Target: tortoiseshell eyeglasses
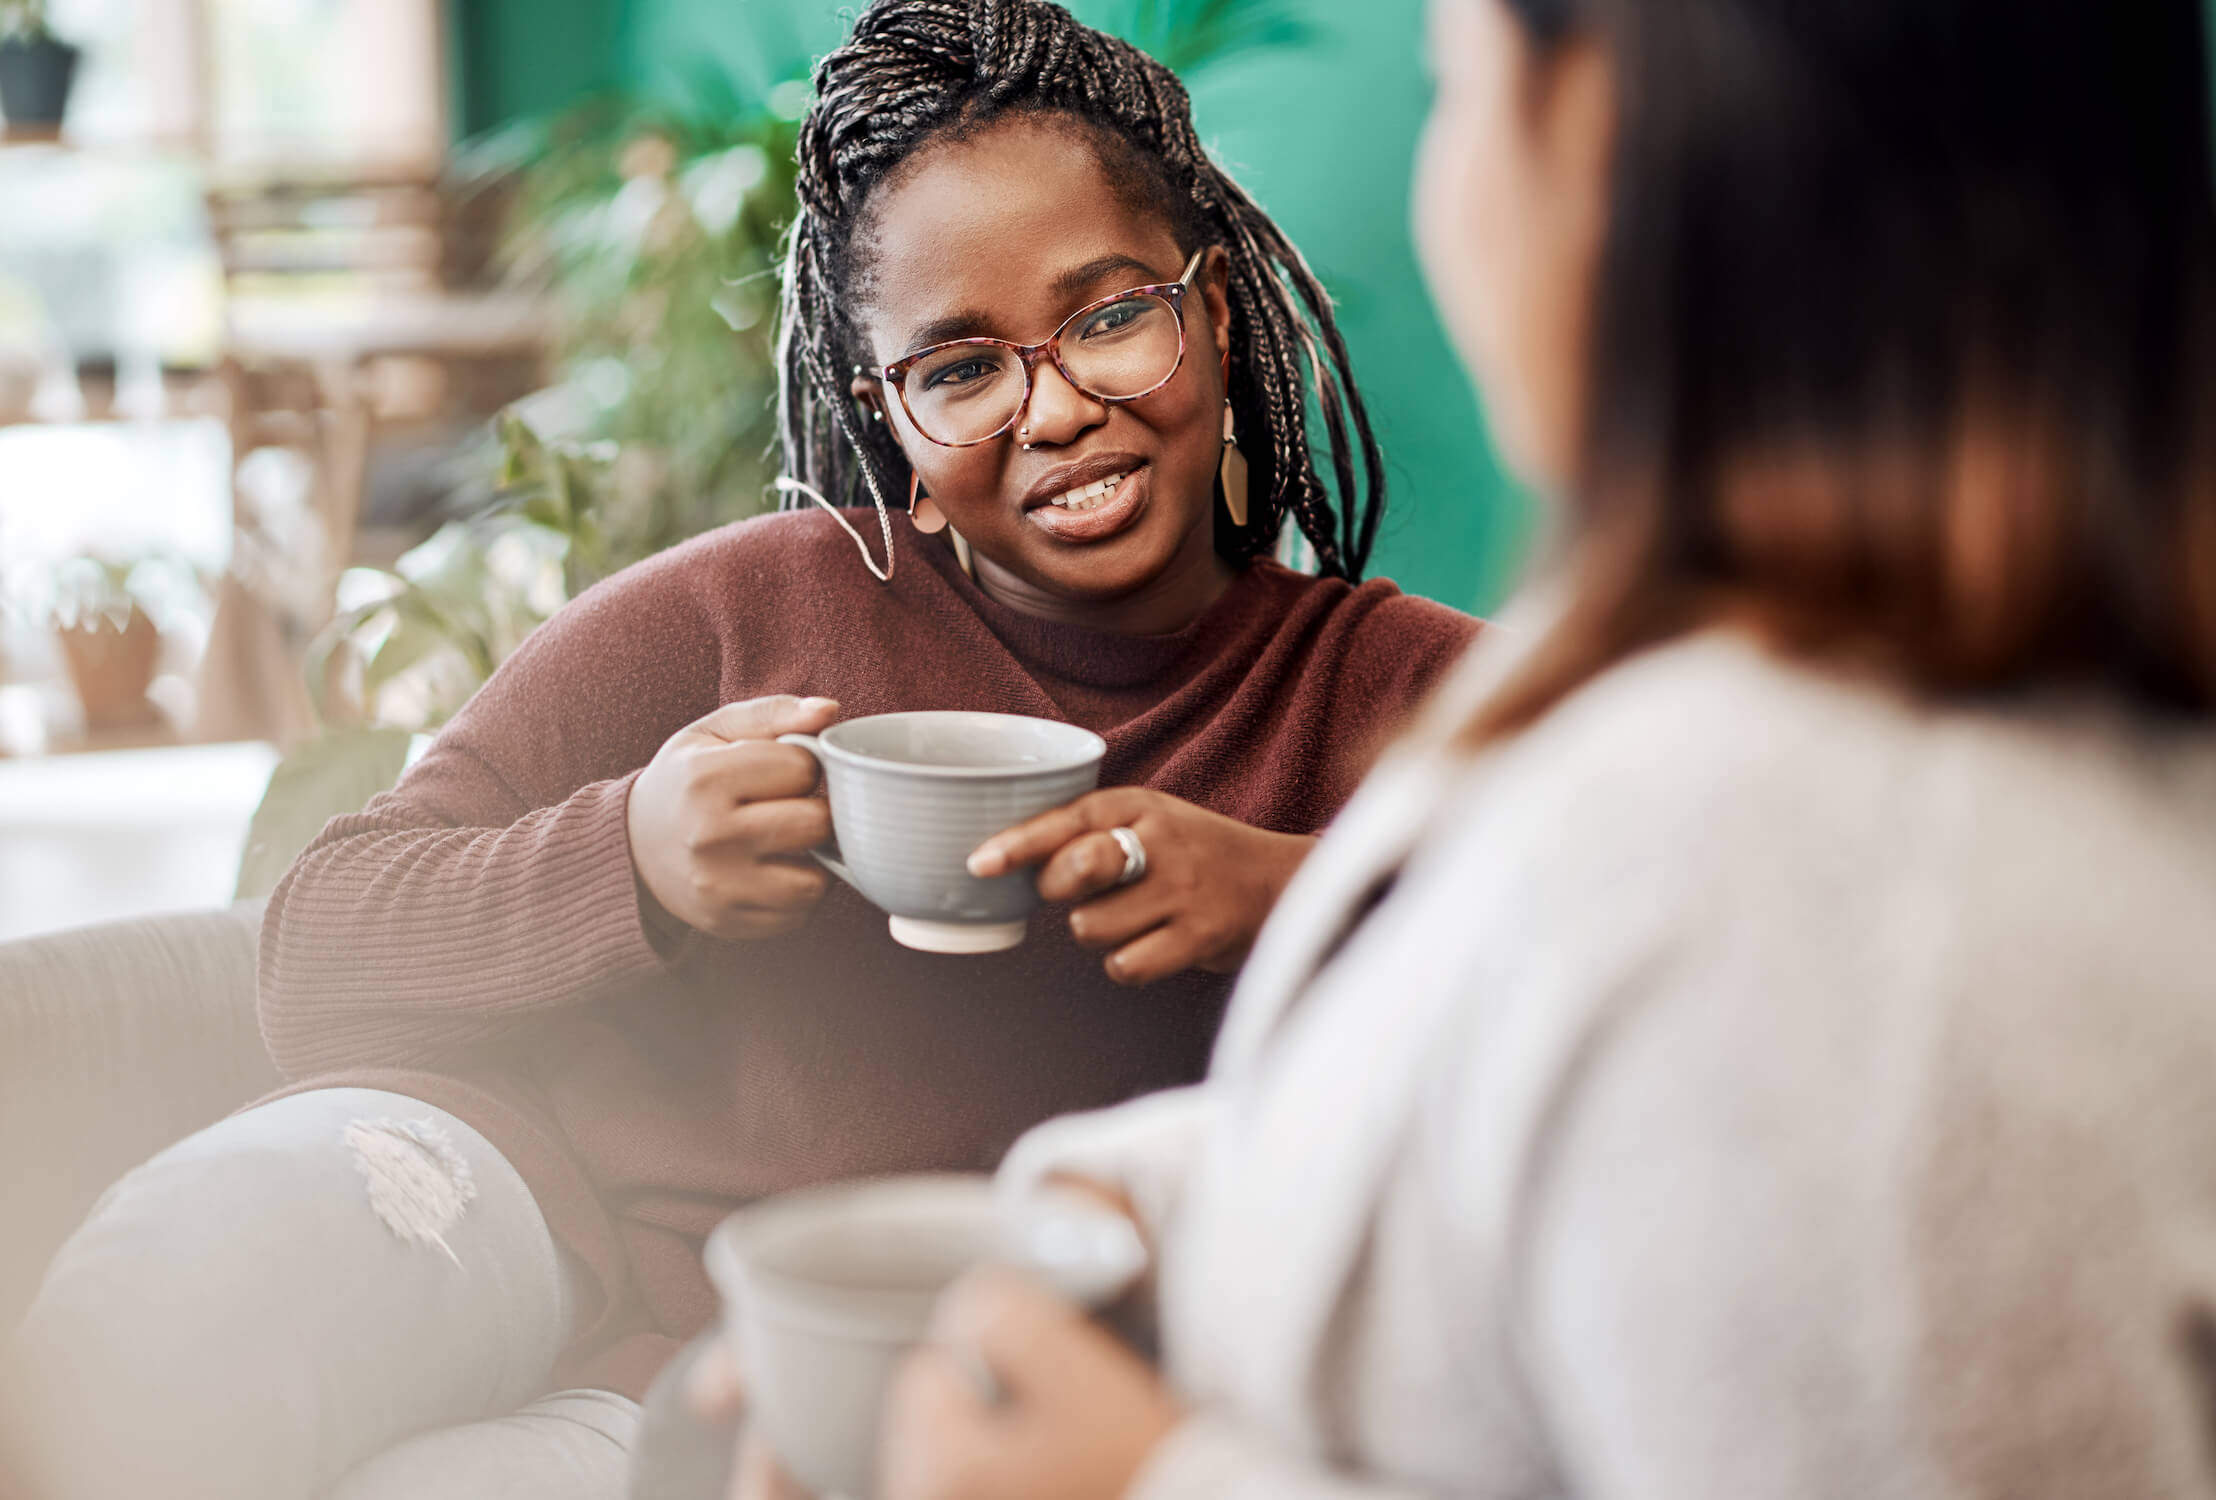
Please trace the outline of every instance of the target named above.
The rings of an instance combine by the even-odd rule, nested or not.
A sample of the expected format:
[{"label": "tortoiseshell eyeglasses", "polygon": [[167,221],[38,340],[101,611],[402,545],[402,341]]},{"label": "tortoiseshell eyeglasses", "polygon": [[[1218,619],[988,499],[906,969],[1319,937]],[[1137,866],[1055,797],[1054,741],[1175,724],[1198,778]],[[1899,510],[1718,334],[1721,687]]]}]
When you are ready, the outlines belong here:
[{"label": "tortoiseshell eyeglasses", "polygon": [[1116,405],[1140,399],[1165,385],[1180,369],[1186,346],[1181,304],[1205,250],[1195,252],[1176,281],[1131,288],[1097,300],[1073,312],[1046,341],[1029,346],[987,337],[952,340],[906,356],[871,373],[895,389],[914,427],[931,442],[946,447],[971,447],[999,437],[1013,427],[1030,400],[1035,363],[1048,357],[1072,386],[1100,401]]}]

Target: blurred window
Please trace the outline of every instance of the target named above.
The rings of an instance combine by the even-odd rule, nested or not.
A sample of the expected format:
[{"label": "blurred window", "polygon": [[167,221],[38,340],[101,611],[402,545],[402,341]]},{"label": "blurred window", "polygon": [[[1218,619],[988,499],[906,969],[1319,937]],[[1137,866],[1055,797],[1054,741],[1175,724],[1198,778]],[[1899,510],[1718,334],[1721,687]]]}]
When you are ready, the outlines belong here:
[{"label": "blurred window", "polygon": [[203,0],[208,25],[212,154],[224,166],[349,167],[385,170],[436,169],[446,137],[439,0]]},{"label": "blurred window", "polygon": [[440,160],[447,136],[441,0],[50,0],[54,30],[86,50],[69,116],[69,137],[81,146],[184,146],[223,168],[431,168]]}]

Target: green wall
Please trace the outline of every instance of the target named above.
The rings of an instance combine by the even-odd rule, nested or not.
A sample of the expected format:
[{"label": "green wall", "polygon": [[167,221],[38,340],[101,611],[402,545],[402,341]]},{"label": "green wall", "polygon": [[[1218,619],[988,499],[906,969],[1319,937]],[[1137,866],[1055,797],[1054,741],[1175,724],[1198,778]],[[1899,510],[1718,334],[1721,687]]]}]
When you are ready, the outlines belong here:
[{"label": "green wall", "polygon": [[[1291,0],[1313,34],[1306,46],[1233,58],[1192,79],[1197,120],[1204,139],[1301,246],[1338,300],[1359,376],[1388,454],[1391,500],[1375,570],[1410,589],[1464,607],[1490,607],[1512,577],[1528,530],[1529,505],[1498,473],[1467,385],[1428,307],[1410,241],[1406,199],[1414,143],[1429,93],[1420,62],[1422,0]],[[699,69],[721,70],[751,93],[793,75],[843,34],[842,6],[827,0],[460,0],[461,50],[466,119],[476,128],[547,108],[613,80],[652,94],[676,91]],[[1109,20],[1128,0],[1080,0],[1072,7],[1091,22]]]},{"label": "green wall", "polygon": [[453,117],[460,135],[474,136],[516,119],[556,112],[579,99],[624,83],[624,51],[631,0],[453,0],[446,10],[453,89]]},{"label": "green wall", "polygon": [[1309,46],[1226,62],[1193,81],[1196,121],[1212,150],[1284,227],[1336,298],[1354,362],[1389,462],[1389,505],[1375,570],[1410,589],[1462,607],[1489,608],[1512,579],[1528,528],[1528,504],[1502,477],[1484,435],[1476,403],[1429,305],[1410,238],[1408,195],[1415,141],[1430,95],[1419,57],[1422,0],[1308,0],[1303,10],[1317,36]]}]

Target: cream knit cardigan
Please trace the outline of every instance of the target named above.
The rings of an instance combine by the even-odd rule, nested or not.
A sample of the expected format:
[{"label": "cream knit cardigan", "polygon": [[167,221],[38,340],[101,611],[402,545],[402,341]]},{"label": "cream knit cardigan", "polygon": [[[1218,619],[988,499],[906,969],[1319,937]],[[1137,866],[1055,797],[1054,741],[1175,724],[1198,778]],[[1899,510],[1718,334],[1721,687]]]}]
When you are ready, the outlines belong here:
[{"label": "cream knit cardigan", "polygon": [[[1718,632],[1635,658],[1475,764],[1402,752],[1378,771],[1288,893],[1241,983],[1208,1084],[1040,1128],[1003,1169],[1017,1186],[1056,1166],[1125,1182],[1160,1239],[1166,1369],[1195,1414],[1153,1457],[1130,1500],[1347,1500],[1412,1496],[1612,1500],[2136,1500],[2216,1494],[2216,739],[2070,706],[1944,711],[1779,663],[1747,640]],[[1395,891],[1320,973],[1317,961],[1365,891],[1406,861]],[[1476,695],[1493,669],[1476,660],[1451,691]]]}]

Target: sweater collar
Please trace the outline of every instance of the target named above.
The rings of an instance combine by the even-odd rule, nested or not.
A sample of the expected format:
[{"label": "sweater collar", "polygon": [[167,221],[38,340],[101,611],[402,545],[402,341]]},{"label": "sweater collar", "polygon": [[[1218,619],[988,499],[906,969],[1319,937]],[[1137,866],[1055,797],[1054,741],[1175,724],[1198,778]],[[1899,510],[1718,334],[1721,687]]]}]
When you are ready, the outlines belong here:
[{"label": "sweater collar", "polygon": [[1050,676],[1092,688],[1110,690],[1162,684],[1184,663],[1212,660],[1226,643],[1247,633],[1261,620],[1281,612],[1273,606],[1277,573],[1293,576],[1272,562],[1256,562],[1239,569],[1221,595],[1191,624],[1171,634],[1134,636],[1032,616],[993,599],[962,571],[950,547],[917,535],[912,553],[922,555],[935,575],[1027,666]]}]

